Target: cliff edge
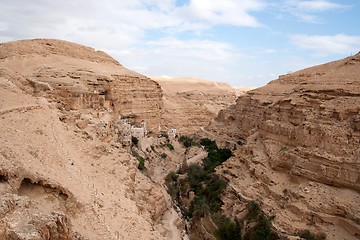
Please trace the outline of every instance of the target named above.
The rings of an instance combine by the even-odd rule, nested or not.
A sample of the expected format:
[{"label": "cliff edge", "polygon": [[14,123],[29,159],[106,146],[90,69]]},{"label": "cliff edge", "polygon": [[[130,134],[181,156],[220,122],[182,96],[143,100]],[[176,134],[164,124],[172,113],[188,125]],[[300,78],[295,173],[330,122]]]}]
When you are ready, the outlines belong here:
[{"label": "cliff edge", "polygon": [[[360,150],[359,146],[360,132],[360,53],[344,59],[317,66],[282,76],[263,87],[250,91],[246,95],[239,97],[236,104],[221,112],[212,124],[206,128],[220,139],[233,141],[226,144],[237,145],[236,155],[217,170],[229,180],[233,188],[244,196],[261,202],[270,215],[276,215],[274,222],[283,232],[294,233],[300,229],[310,228],[315,231],[323,231],[328,235],[328,239],[357,239],[360,235],[360,193]],[[229,198],[228,210],[236,211]]]},{"label": "cliff edge", "polygon": [[119,118],[127,118],[134,126],[145,120],[149,129],[157,129],[161,118],[162,100],[162,91],[157,83],[142,75],[126,69],[105,53],[76,44],[57,40],[37,39],[0,44],[0,235],[0,239],[164,239],[168,231],[162,226],[161,219],[166,210],[172,207],[163,192],[162,186],[154,184],[138,170],[138,160],[131,156],[118,141],[119,131],[116,124]]}]

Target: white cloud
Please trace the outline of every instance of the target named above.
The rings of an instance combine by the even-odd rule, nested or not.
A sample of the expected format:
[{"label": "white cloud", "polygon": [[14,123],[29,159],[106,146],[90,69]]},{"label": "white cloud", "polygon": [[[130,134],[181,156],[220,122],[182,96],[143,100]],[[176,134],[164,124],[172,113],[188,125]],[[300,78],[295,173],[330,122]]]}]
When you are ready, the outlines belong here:
[{"label": "white cloud", "polygon": [[188,16],[194,21],[204,21],[209,23],[213,25],[221,24],[225,24],[237,26],[258,27],[262,25],[254,16],[250,15],[250,12],[263,10],[266,6],[265,2],[258,0],[243,0],[241,1],[233,0],[211,1],[205,0],[191,0],[189,4],[183,7],[181,11],[184,15]]},{"label": "white cloud", "polygon": [[151,41],[146,44],[149,49],[155,49],[159,52],[170,57],[185,57],[195,59],[201,59],[205,61],[210,61],[225,60],[231,58],[231,56],[234,56],[232,46],[227,43],[215,41],[203,40],[182,40],[174,38],[166,38],[153,41]]},{"label": "white cloud", "polygon": [[175,27],[181,24],[183,20],[176,15],[172,15],[175,5],[175,0],[128,0],[116,1],[74,0],[54,1],[40,0],[36,1],[18,0],[5,0],[0,2],[0,8],[2,12],[0,16],[0,22],[5,23],[8,29],[5,33],[3,26],[0,30],[3,34],[16,39],[46,37],[47,38],[58,38],[70,40],[100,48],[117,46],[124,47],[135,44],[145,36],[147,30]]},{"label": "white cloud", "polygon": [[341,34],[333,35],[334,36],[328,35],[309,35],[297,34],[290,37],[294,45],[295,45],[301,48],[313,51],[320,56],[328,56],[334,54],[343,54],[348,55],[355,52],[359,51],[360,47],[360,36],[353,36]]},{"label": "white cloud", "polygon": [[5,22],[0,22],[0,32],[8,30],[8,24]]},{"label": "white cloud", "polygon": [[276,49],[268,48],[269,49],[264,49],[259,51],[257,54],[264,55],[273,54],[277,52]]},{"label": "white cloud", "polygon": [[[242,57],[231,44],[214,40],[205,40],[206,37],[217,39],[208,30],[218,25],[228,25],[246,27],[258,27],[262,25],[253,13],[261,11],[267,7],[264,0],[224,0],[220,1],[190,0],[181,6],[177,6],[177,0],[108,0],[104,1],[92,0],[68,0],[58,1],[38,0],[34,1],[24,0],[0,0],[0,42],[20,39],[39,38],[54,38],[67,40],[90,46],[109,53],[127,67],[144,73],[161,75],[166,74],[176,76],[194,76],[212,79],[223,80],[235,79],[238,68],[236,64]],[[233,69],[229,72],[229,67]]]},{"label": "white cloud", "polygon": [[319,18],[318,14],[322,12],[334,10],[344,10],[350,8],[350,6],[333,2],[328,0],[285,0],[283,9],[288,12],[297,17],[302,21],[312,23],[320,23],[321,19]]},{"label": "white cloud", "polygon": [[[95,45],[94,47],[102,48],[116,45],[122,47],[126,47],[137,43],[142,40],[149,30],[158,30],[165,34],[174,34],[184,31],[201,31],[218,24],[225,24],[247,26],[256,26],[260,25],[254,17],[249,14],[250,11],[260,10],[265,6],[258,0],[247,0],[243,1],[225,0],[220,2],[199,0],[191,0],[189,5],[184,7],[176,7],[176,0],[124,0],[120,1],[112,0],[105,1],[89,0],[71,0],[55,1],[39,0],[35,1],[21,0],[2,0],[0,4],[2,11],[0,18],[0,31],[4,35],[17,39],[43,37],[65,39],[85,44]],[[188,20],[188,14],[194,17]],[[4,34],[5,26],[8,31]]]},{"label": "white cloud", "polygon": [[326,0],[314,0],[310,1],[289,1],[289,4],[296,8],[297,9],[304,11],[326,11],[330,10],[341,9],[346,8],[346,6],[341,4],[336,3]]},{"label": "white cloud", "polygon": [[233,65],[232,63],[238,63],[242,57],[241,54],[237,53],[233,46],[227,43],[218,41],[200,40],[183,40],[175,38],[163,38],[155,41],[148,41],[141,47],[134,48],[130,49],[132,54],[125,54],[121,52],[111,54],[121,59],[121,63],[130,68],[142,72],[143,74],[156,75],[187,76],[198,77],[216,80],[222,79],[224,81],[230,79],[225,77],[224,69],[227,69]]}]

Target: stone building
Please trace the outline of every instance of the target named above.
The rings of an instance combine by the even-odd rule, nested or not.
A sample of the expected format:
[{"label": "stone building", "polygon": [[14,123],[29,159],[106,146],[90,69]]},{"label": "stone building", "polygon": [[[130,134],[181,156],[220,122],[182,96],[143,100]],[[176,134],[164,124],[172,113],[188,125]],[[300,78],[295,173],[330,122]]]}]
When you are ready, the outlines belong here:
[{"label": "stone building", "polygon": [[124,146],[130,146],[132,141],[132,137],[136,137],[140,140],[146,137],[147,133],[146,124],[145,120],[141,122],[140,127],[133,126],[126,117],[125,119],[120,119],[115,123],[116,127],[118,130],[118,141]]},{"label": "stone building", "polygon": [[176,129],[172,128],[167,130],[169,131],[167,133],[169,137],[175,138],[176,136]]}]

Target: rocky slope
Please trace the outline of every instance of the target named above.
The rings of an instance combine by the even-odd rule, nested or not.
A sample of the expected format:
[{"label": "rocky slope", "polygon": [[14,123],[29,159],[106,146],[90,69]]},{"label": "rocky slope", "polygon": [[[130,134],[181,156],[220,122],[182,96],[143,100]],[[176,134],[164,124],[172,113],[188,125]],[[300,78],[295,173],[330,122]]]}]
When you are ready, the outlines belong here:
[{"label": "rocky slope", "polygon": [[151,77],[159,83],[164,92],[163,103],[164,101],[164,112],[162,122],[164,127],[172,128],[176,128],[180,134],[188,135],[199,131],[200,127],[204,127],[217,115],[220,110],[229,106],[235,102],[237,94],[242,95],[245,91],[237,90],[225,83],[219,83],[201,79],[189,78]]},{"label": "rocky slope", "polygon": [[139,124],[142,120],[146,121],[149,129],[157,130],[160,122],[162,103],[162,92],[160,86],[155,82],[144,76],[127,69],[103,52],[87,47],[63,41],[45,40],[38,40],[20,41],[1,44],[0,49],[1,71],[3,76],[16,76],[19,83],[13,84],[22,84],[22,90],[30,91],[36,96],[46,97],[52,103],[59,103],[58,109],[73,110],[92,109],[98,111],[111,112],[112,118],[124,117],[132,119],[134,124]]},{"label": "rocky slope", "polygon": [[[325,232],[329,239],[360,239],[360,150],[359,146],[360,132],[359,122],[360,116],[360,54],[283,76],[263,87],[249,92],[238,99],[236,104],[225,110],[221,111],[216,119],[207,129],[220,139],[225,140],[232,139],[232,144],[247,142],[244,146],[239,147],[234,157],[217,170],[228,179],[233,189],[244,198],[255,199],[261,202],[265,210],[271,215],[275,215],[274,224],[281,230],[290,234],[302,229],[308,228],[316,232]],[[228,197],[225,201],[230,214],[236,215],[238,210],[233,197]]]},{"label": "rocky slope", "polygon": [[145,119],[150,130],[157,129],[160,121],[162,105],[162,93],[159,85],[146,77],[128,70],[106,54],[90,48],[67,42],[54,40],[30,40],[0,44],[0,235],[1,239],[164,239],[169,232],[162,223],[162,217],[171,206],[162,186],[153,183],[137,169],[138,161],[117,143],[116,121],[120,116],[127,117],[136,124]]}]

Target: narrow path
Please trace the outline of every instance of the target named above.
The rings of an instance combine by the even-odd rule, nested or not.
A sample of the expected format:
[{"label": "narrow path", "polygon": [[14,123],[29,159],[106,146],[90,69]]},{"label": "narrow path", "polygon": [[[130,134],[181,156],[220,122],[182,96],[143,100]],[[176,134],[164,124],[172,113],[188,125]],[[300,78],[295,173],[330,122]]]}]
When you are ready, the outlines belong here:
[{"label": "narrow path", "polygon": [[178,228],[176,223],[179,219],[178,213],[173,209],[175,208],[171,208],[164,214],[163,221],[165,227],[168,231],[167,239],[170,240],[182,240],[182,235]]},{"label": "narrow path", "polygon": [[188,165],[200,162],[200,161],[206,157],[207,157],[208,153],[206,151],[202,151],[202,152],[198,154],[191,158],[187,159],[187,163]]},{"label": "narrow path", "polygon": [[2,115],[14,112],[20,112],[22,113],[37,109],[42,109],[42,106],[36,105],[29,105],[27,106],[20,106],[8,109],[0,109],[0,115]]}]

